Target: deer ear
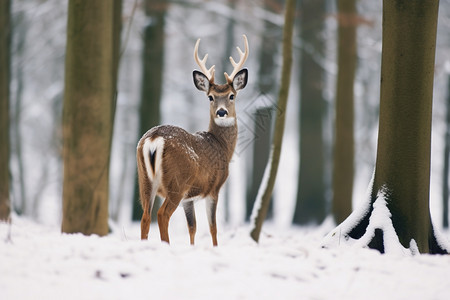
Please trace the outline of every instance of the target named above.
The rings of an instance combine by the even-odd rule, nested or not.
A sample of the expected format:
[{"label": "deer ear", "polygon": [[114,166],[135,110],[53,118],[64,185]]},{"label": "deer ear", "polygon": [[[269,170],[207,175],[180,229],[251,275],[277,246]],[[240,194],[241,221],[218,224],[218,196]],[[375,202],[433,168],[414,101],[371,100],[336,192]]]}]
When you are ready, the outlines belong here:
[{"label": "deer ear", "polygon": [[233,81],[233,88],[237,91],[244,88],[246,86],[248,77],[248,70],[245,68],[241,70],[234,76]]},{"label": "deer ear", "polygon": [[201,91],[208,92],[209,88],[209,81],[206,75],[198,71],[194,70],[193,73],[193,77],[194,83],[197,89]]}]

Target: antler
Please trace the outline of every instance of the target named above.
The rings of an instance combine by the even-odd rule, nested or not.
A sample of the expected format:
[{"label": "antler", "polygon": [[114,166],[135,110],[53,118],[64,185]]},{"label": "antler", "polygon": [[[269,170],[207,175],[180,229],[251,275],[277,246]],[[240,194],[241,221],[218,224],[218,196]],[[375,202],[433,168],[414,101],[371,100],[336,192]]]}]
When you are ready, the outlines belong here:
[{"label": "antler", "polygon": [[248,41],[246,35],[243,35],[244,40],[245,44],[245,52],[241,52],[243,51],[238,47],[237,48],[240,58],[238,63],[237,64],[231,56],[230,57],[230,61],[234,68],[232,73],[229,75],[225,72],[224,74],[226,79],[228,83],[231,83],[237,73],[241,68],[245,62],[248,56],[249,52]]},{"label": "antler", "polygon": [[201,70],[208,79],[210,82],[214,82],[215,65],[214,65],[209,69],[207,69],[206,64],[205,66],[208,55],[207,53],[201,61],[198,55],[198,48],[200,41],[200,39],[198,39],[195,45],[194,52],[194,58]]}]

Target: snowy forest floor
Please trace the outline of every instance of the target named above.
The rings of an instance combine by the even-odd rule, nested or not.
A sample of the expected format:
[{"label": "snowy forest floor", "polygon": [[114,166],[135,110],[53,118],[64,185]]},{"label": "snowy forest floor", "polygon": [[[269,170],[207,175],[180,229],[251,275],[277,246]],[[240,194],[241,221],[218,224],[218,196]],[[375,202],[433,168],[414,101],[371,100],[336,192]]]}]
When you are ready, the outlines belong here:
[{"label": "snowy forest floor", "polygon": [[41,225],[24,218],[14,217],[11,225],[0,223],[0,299],[225,299],[450,299],[450,256],[428,255],[409,256],[383,255],[373,250],[344,246],[333,249],[322,249],[320,245],[322,238],[331,228],[324,227],[279,229],[269,224],[265,225],[259,245],[250,240],[247,226],[236,228],[219,227],[219,247],[213,249],[208,232],[199,232],[195,246],[188,245],[187,230],[171,230],[171,246],[160,242],[156,224],[152,224],[149,241],[139,241],[139,224],[117,230],[106,237],[61,234],[56,226]]}]

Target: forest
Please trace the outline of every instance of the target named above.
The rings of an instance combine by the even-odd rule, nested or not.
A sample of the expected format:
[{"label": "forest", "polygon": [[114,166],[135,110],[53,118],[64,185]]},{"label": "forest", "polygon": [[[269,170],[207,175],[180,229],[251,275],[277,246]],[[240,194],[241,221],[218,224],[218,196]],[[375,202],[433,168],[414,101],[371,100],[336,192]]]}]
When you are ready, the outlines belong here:
[{"label": "forest", "polygon": [[[206,73],[194,60],[194,45],[201,59],[207,53],[207,68],[213,66],[213,82],[235,86],[237,138],[227,169],[228,178],[218,193],[217,212],[218,255],[238,274],[239,268],[234,265],[240,245],[247,250],[246,257],[264,259],[272,250],[283,268],[270,269],[268,277],[258,278],[271,284],[279,269],[284,285],[291,287],[294,282],[326,282],[321,269],[308,260],[311,251],[320,248],[314,259],[352,279],[357,269],[333,267],[326,250],[345,260],[370,257],[370,264],[354,268],[386,267],[391,262],[382,260],[383,255],[449,254],[450,91],[450,1],[354,0],[185,0],[109,0],[105,1],[3,0],[0,4],[0,233],[5,236],[5,245],[25,243],[33,229],[36,235],[52,232],[51,244],[63,239],[67,244],[51,267],[61,273],[71,268],[62,262],[66,252],[81,251],[79,257],[99,257],[108,265],[107,246],[116,247],[120,239],[132,242],[118,246],[127,265],[125,272],[115,260],[111,269],[85,264],[91,277],[108,282],[115,271],[120,278],[156,276],[146,269],[135,269],[130,251],[156,255],[163,260],[179,258],[185,250],[200,264],[200,254],[210,258],[211,267],[203,266],[206,275],[219,268],[209,256],[211,221],[209,200],[194,202],[199,223],[197,241],[200,245],[198,257],[194,253],[197,248],[185,248],[192,233],[191,207],[181,203],[170,220],[171,251],[168,255],[159,243],[163,236],[158,208],[168,206],[161,197],[156,196],[147,247],[138,243],[142,213],[138,175],[140,139],[151,128],[160,125],[178,126],[191,133],[211,130],[209,106],[214,102],[197,85],[194,69]],[[236,70],[229,79],[233,66],[230,56],[237,62],[248,39],[248,57],[240,68],[247,68],[244,87],[233,85]],[[423,270],[411,260],[391,270],[395,277],[402,267],[415,272],[433,272],[438,279],[449,275],[443,268]],[[302,258],[309,275],[297,274],[285,259],[289,255]],[[436,299],[444,299],[450,292],[436,279],[434,283]],[[404,281],[397,281],[410,296],[417,290]],[[82,233],[85,238],[78,247],[69,235]],[[239,297],[241,289],[235,287],[222,298]],[[429,264],[450,266],[446,255]],[[13,275],[10,281],[0,279],[0,286],[18,286]],[[322,297],[329,298],[342,287],[337,283]],[[105,249],[85,255],[82,247]],[[318,292],[313,286],[304,294],[307,299]],[[30,296],[11,291],[6,294],[12,298]],[[253,240],[264,246],[262,253],[252,246]],[[180,270],[189,276],[189,264],[183,263]],[[20,255],[4,266],[16,267]],[[364,291],[356,289],[348,295],[359,297]],[[5,250],[5,258],[15,252],[12,247]],[[106,236],[103,244],[91,236]],[[394,277],[367,277],[378,280],[390,280]],[[57,294],[45,293],[41,295],[57,299]],[[179,298],[182,293],[173,292],[169,298]],[[417,300],[429,296],[430,287]],[[284,249],[275,246],[289,240]],[[166,296],[162,288],[155,295]],[[355,247],[376,252],[360,252]],[[255,273],[265,273],[257,267]]]},{"label": "forest", "polygon": [[[5,0],[0,2],[0,275],[0,299],[48,298],[126,299],[132,292],[136,299],[148,299],[147,287],[153,289],[152,296],[168,299],[209,299],[226,282],[230,287],[215,299],[380,299],[447,299],[450,292],[446,279],[450,276],[450,261],[449,254],[450,90],[450,1],[290,0],[99,0]],[[180,195],[197,199],[206,194],[204,201],[170,203],[176,190],[162,186],[167,201],[157,196],[152,212],[141,198],[152,190],[138,186],[159,178],[155,169],[162,160],[163,179],[172,176],[176,182],[202,176],[210,183],[227,173],[228,177],[219,192]],[[192,140],[213,132],[214,124],[236,130],[237,140],[226,140],[224,148],[231,149],[226,165],[214,147],[194,148]],[[164,136],[164,142],[153,147],[140,138],[151,128],[160,125],[178,126],[195,135],[185,140],[173,134]],[[200,164],[220,166],[215,173],[208,168],[198,171],[186,160],[168,161],[170,139]],[[214,112],[221,96],[204,85],[234,93],[227,104]],[[217,123],[219,117],[231,115],[234,126]],[[199,61],[208,53],[205,67],[193,57],[194,47]],[[163,218],[168,205],[174,212]],[[153,149],[147,159],[142,149]],[[169,173],[165,164],[175,165]],[[155,177],[148,173],[150,163]],[[143,180],[142,165],[147,169]]]},{"label": "forest", "polygon": [[[140,219],[142,212],[138,198],[134,148],[141,135],[156,124],[172,124],[193,132],[207,129],[207,106],[193,86],[189,75],[196,66],[191,58],[194,41],[199,38],[219,72],[230,69],[228,58],[237,44],[242,48],[241,33],[246,33],[250,42],[251,54],[246,64],[250,71],[249,84],[237,103],[239,135],[237,145],[230,167],[230,175],[221,193],[218,212],[221,222],[236,225],[248,221],[269,155],[270,144],[276,116],[286,114],[284,145],[268,218],[282,226],[320,224],[330,215],[338,224],[348,216],[354,206],[363,199],[375,166],[378,126],[381,61],[381,3],[344,1],[341,7],[330,1],[298,3],[294,26],[292,75],[288,106],[284,112],[277,105],[278,90],[281,84],[282,31],[284,22],[283,1],[267,1],[259,5],[237,1],[213,1],[161,2],[119,1],[115,21],[121,38],[117,42],[118,59],[117,92],[110,95],[114,108],[111,124],[112,137],[110,155],[103,156],[109,161],[108,204],[107,212],[112,222],[123,222]],[[66,3],[47,1],[11,1],[9,51],[3,66],[9,65],[10,82],[9,103],[2,111],[8,124],[2,128],[9,128],[9,140],[2,143],[9,146],[9,156],[2,166],[9,166],[9,189],[2,184],[2,194],[10,194],[12,212],[49,224],[59,224],[62,218],[63,155],[62,150],[62,123],[64,88],[67,20],[68,8]],[[448,228],[448,108],[448,60],[446,52],[446,1],[440,4],[434,77],[430,202],[434,223],[440,228]],[[105,114],[109,105],[102,104]],[[85,122],[84,116],[75,122]]]}]

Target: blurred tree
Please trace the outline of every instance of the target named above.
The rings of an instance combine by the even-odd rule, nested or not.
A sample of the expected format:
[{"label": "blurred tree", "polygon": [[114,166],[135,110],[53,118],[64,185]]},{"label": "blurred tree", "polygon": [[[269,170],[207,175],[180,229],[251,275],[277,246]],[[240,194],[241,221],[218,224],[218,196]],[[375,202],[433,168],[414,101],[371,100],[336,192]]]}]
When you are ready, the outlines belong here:
[{"label": "blurred tree", "polygon": [[11,36],[11,25],[10,21],[11,9],[11,0],[4,0],[0,2],[0,221],[5,221],[9,219],[11,207],[10,196],[9,198],[10,192],[9,153],[10,149],[9,128],[9,123],[10,119],[9,114],[10,86],[10,58]]},{"label": "blurred tree", "polygon": [[108,234],[108,194],[110,153],[116,85],[118,48],[117,33],[113,32],[121,26],[115,26],[114,22],[120,22],[115,18],[122,4],[120,0],[114,0],[113,5],[109,2],[95,1],[70,0],[68,16],[64,103],[63,114],[63,150],[64,168],[63,191],[63,210],[62,231],[68,233],[80,232],[84,234],[93,234],[104,235]]},{"label": "blurred tree", "polygon": [[450,149],[450,76],[448,79],[448,92],[446,106],[447,111],[446,114],[446,127],[445,140],[444,155],[443,178],[443,187],[442,185],[443,191],[443,225],[444,229],[449,227],[449,181]]},{"label": "blurred tree", "polygon": [[[139,111],[139,138],[151,128],[160,124],[161,120],[160,113],[160,104],[162,91],[163,75],[164,47],[165,34],[164,30],[165,22],[165,17],[168,4],[166,0],[145,0],[145,13],[149,21],[146,25],[144,32],[144,48],[142,58],[142,63],[143,67],[142,74],[141,103]],[[139,190],[137,177],[136,173],[132,218],[134,220],[140,220],[142,213],[142,209],[139,198]],[[156,220],[156,213],[161,202],[157,196],[152,213],[152,220]]]},{"label": "blurred tree", "polygon": [[287,0],[285,6],[285,22],[283,30],[283,50],[282,58],[283,58],[281,74],[281,85],[279,90],[277,106],[281,113],[276,115],[274,132],[272,140],[271,149],[268,162],[265,169],[264,174],[251,216],[252,227],[250,235],[254,241],[258,242],[263,223],[267,215],[271,198],[277,175],[282,146],[285,123],[286,110],[290,84],[292,64],[292,43],[295,15],[295,0]]},{"label": "blurred tree", "polygon": [[[234,33],[236,20],[234,18],[230,17],[227,22],[226,31],[226,38],[225,45],[222,57],[222,70],[225,70],[226,68],[231,66],[229,59],[229,57],[233,50],[233,46],[235,45],[234,40]],[[224,204],[224,218],[227,223],[230,221],[231,212],[230,211],[230,199],[231,197],[230,182],[231,181],[227,180],[222,188],[223,194],[222,200]],[[236,7],[236,2],[239,0],[228,0],[228,4],[231,10],[235,11]]]},{"label": "blurred tree", "polygon": [[445,253],[449,252],[437,240],[431,220],[429,206],[431,131],[433,89],[437,20],[439,0],[421,1],[383,0],[382,62],[378,143],[376,165],[370,201],[366,210],[352,214],[348,219],[350,224],[348,232],[342,232],[342,227],[334,233],[345,238],[363,239],[370,248],[378,249],[382,253],[386,251],[385,235],[389,235],[390,244],[393,240],[392,233],[396,234],[401,245],[414,252],[416,248],[421,253]]},{"label": "blurred tree", "polygon": [[[247,191],[246,212],[246,220],[249,220],[252,210],[263,176],[265,167],[267,163],[269,155],[273,113],[272,114],[273,107],[264,107],[257,107],[254,113],[254,131],[256,138],[253,145],[253,151],[250,184]],[[263,29],[261,32],[262,40],[259,57],[258,87],[262,97],[264,97],[270,100],[274,99],[277,86],[276,73],[277,67],[276,60],[279,44],[279,39],[282,34],[282,28],[265,19]],[[279,14],[282,10],[282,5],[279,0],[264,0],[265,10]],[[271,200],[267,216],[270,219],[273,212],[273,203]],[[273,105],[272,101],[266,101],[268,105]]]},{"label": "blurred tree", "polygon": [[324,220],[326,213],[325,194],[323,123],[324,107],[325,101],[323,97],[324,79],[324,71],[320,61],[324,55],[325,45],[323,37],[323,30],[326,11],[326,0],[301,0],[299,23],[301,39],[300,78],[300,117],[299,121],[300,143],[300,160],[297,199],[293,220],[294,224],[320,223]]},{"label": "blurred tree", "polygon": [[353,90],[354,84],[357,55],[356,38],[357,19],[356,0],[337,0],[338,14],[337,13],[338,29],[338,67],[336,99],[335,130],[334,155],[333,164],[333,189],[332,210],[335,221],[339,224],[352,212],[352,199],[354,168],[354,94]]},{"label": "blurred tree", "polygon": [[[12,175],[13,183],[12,189],[13,191],[13,197],[15,200],[13,203],[12,209],[19,215],[25,214],[27,210],[27,192],[25,188],[25,177],[23,157],[23,152],[21,132],[22,120],[23,98],[23,93],[25,89],[24,70],[24,64],[17,64],[15,68],[16,91],[11,107],[12,112],[11,133],[11,160],[16,164],[16,173]],[[15,16],[13,20],[14,36],[15,44],[14,42],[13,52],[19,61],[25,60],[25,44],[27,37],[28,24],[26,15],[23,11],[19,11]],[[15,180],[18,184],[13,184]]]}]

